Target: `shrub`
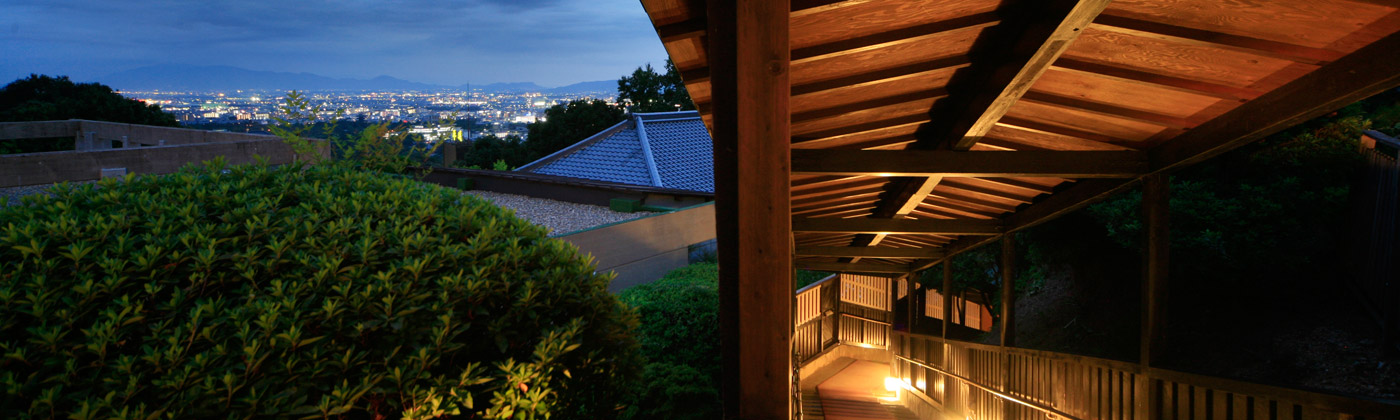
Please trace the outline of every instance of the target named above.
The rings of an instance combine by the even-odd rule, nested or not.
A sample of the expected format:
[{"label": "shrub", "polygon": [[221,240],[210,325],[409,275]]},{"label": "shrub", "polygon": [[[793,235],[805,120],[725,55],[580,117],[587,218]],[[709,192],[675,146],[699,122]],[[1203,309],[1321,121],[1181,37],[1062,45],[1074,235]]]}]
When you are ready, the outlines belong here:
[{"label": "shrub", "polygon": [[672,271],[660,280],[630,288],[621,293],[621,300],[636,308],[641,318],[639,337],[646,360],[643,384],[634,395],[634,405],[627,417],[646,419],[716,419],[721,417],[718,388],[720,370],[718,325],[717,263],[698,263]]},{"label": "shrub", "polygon": [[632,333],[636,316],[605,290],[608,281],[571,245],[545,237],[547,232],[477,198],[404,179],[328,166],[270,168],[264,165],[225,167],[218,161],[165,176],[128,177],[26,197],[20,205],[0,208],[0,398],[0,418],[218,418],[281,417],[421,418],[458,414],[469,418],[614,417],[640,366]]}]

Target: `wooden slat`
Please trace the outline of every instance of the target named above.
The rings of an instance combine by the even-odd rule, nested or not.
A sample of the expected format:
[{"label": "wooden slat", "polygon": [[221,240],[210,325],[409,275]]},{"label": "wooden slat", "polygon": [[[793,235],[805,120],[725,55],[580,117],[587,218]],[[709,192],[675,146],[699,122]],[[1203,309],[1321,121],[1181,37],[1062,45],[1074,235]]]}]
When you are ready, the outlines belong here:
[{"label": "wooden slat", "polygon": [[1139,176],[1147,171],[1143,153],[1130,151],[1035,151],[1013,152],[968,152],[937,150],[913,150],[895,151],[873,150],[858,151],[813,149],[815,150],[792,150],[793,173],[896,176],[1009,177],[1115,178]]},{"label": "wooden slat", "polygon": [[1054,63],[1055,68],[1095,76],[1112,78],[1123,82],[1144,84],[1191,93],[1199,94],[1240,101],[1245,101],[1261,96],[1262,92],[1256,90],[1176,77],[1123,67],[1113,64],[1066,58],[1061,58]]},{"label": "wooden slat", "polygon": [[952,56],[939,58],[917,63],[909,64],[891,68],[875,70],[863,73],[793,86],[791,92],[793,96],[808,94],[822,91],[861,85],[880,83],[905,78],[924,73],[954,68],[966,67],[970,63],[970,59],[965,56]]},{"label": "wooden slat", "polygon": [[913,26],[865,36],[850,38],[819,45],[792,50],[792,59],[794,64],[880,48],[900,43],[911,42],[933,37],[937,37],[947,32],[969,30],[980,30],[1000,22],[995,13],[981,13],[942,21]]},{"label": "wooden slat", "polygon": [[1139,19],[1115,14],[1109,10],[1093,22],[1095,29],[1134,36],[1189,44],[1206,46],[1289,60],[1308,64],[1321,65],[1339,58],[1344,54],[1326,49],[1310,47],[1198,29]]},{"label": "wooden slat", "polygon": [[1127,108],[1111,104],[1095,102],[1041,92],[1026,92],[1021,101],[1031,102],[1060,107],[1070,108],[1107,116],[1129,119],[1135,121],[1144,122],[1177,129],[1190,129],[1198,124],[1187,119]]},{"label": "wooden slat", "polygon": [[793,232],[833,232],[856,233],[910,233],[976,235],[994,235],[1003,232],[999,221],[960,219],[956,220],[944,219],[877,219],[873,218],[855,219],[809,218],[793,218]]},{"label": "wooden slat", "polygon": [[804,247],[798,246],[796,250],[796,256],[823,256],[846,257],[893,258],[940,258],[943,253],[940,249],[922,248],[861,247]]}]

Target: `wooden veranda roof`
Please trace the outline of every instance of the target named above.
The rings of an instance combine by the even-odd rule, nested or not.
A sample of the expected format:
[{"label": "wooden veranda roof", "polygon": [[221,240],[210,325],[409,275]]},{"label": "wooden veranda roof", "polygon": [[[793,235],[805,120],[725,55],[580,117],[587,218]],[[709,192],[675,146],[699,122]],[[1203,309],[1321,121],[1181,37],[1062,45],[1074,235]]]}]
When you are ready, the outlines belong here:
[{"label": "wooden veranda roof", "polygon": [[[1163,0],[998,1],[994,0],[791,0],[788,40],[792,234],[798,268],[851,272],[908,273],[1130,187],[1135,180],[1197,162],[1297,123],[1400,84],[1400,2],[1376,0],[1275,0],[1267,1]],[[713,125],[707,6],[703,0],[641,0],[707,124]]]}]

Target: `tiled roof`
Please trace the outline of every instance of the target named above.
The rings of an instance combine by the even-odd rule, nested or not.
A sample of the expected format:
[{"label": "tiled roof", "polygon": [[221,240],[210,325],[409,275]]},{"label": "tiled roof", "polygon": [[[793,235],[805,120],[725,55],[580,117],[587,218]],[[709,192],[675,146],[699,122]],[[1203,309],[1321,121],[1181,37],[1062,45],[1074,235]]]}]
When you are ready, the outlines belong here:
[{"label": "tiled roof", "polygon": [[516,170],[543,174],[712,193],[714,189],[711,139],[698,113],[692,111],[634,114],[631,118],[551,155],[521,167]]}]

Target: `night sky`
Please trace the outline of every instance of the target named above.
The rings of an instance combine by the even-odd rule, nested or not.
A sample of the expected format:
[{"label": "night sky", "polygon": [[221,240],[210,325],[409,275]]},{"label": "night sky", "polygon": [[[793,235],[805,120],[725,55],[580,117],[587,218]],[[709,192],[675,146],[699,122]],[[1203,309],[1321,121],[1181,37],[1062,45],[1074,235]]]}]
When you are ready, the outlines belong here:
[{"label": "night sky", "polygon": [[503,82],[535,82],[548,87],[586,81],[616,79],[648,61],[658,68],[667,57],[638,0],[471,0],[465,1],[185,0],[0,0],[0,85],[32,73],[70,76],[77,81],[99,81],[103,75],[145,66],[162,64],[225,65],[257,70],[312,73],[339,78],[368,78],[385,75],[417,82],[451,85]]}]

